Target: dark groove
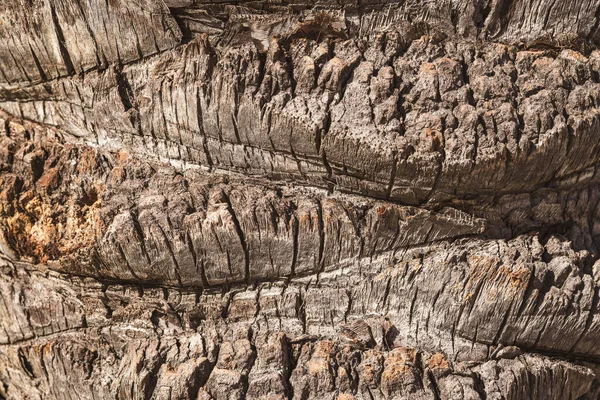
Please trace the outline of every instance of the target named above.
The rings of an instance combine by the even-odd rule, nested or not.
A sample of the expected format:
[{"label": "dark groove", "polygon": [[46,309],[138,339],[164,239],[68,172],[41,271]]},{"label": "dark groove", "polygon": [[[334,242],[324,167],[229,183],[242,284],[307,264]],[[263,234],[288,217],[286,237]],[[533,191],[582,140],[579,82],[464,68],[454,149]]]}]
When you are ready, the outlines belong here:
[{"label": "dark groove", "polygon": [[62,58],[64,63],[67,70],[67,75],[75,75],[75,69],[69,53],[66,47],[66,43],[64,35],[61,27],[59,23],[55,8],[50,4],[51,15],[53,23],[55,28],[59,49]]}]

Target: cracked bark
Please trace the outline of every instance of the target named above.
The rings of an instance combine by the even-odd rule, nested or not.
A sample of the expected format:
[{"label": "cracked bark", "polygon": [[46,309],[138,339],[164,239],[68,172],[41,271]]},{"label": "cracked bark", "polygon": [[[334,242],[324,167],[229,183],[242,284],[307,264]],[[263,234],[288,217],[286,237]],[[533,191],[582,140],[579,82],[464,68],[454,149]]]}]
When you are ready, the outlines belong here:
[{"label": "cracked bark", "polygon": [[600,3],[562,0],[474,1],[469,0],[333,2],[208,2],[201,0],[30,0],[0,4],[0,399],[386,399],[415,398],[448,399],[591,399],[600,397],[600,255],[600,141],[600,29]]}]

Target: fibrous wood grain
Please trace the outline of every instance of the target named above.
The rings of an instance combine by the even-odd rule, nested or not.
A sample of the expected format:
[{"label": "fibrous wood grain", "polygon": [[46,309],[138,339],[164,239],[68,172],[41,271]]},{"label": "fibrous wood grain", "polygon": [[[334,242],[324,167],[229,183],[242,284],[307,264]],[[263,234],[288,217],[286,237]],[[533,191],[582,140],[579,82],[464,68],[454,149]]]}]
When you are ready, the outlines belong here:
[{"label": "fibrous wood grain", "polygon": [[531,0],[332,1],[76,0],[14,0],[0,4],[0,399],[594,399],[600,397],[600,139],[600,2]]}]

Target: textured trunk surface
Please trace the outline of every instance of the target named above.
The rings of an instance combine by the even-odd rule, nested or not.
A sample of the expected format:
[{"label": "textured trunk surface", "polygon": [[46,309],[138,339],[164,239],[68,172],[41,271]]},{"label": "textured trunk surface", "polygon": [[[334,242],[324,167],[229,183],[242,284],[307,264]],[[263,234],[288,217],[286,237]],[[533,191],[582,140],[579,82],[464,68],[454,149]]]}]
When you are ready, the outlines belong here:
[{"label": "textured trunk surface", "polygon": [[598,399],[600,394],[600,50],[600,0],[325,0],[321,2],[174,0],[4,0],[0,6],[0,399],[142,399],[146,400],[225,399]]}]

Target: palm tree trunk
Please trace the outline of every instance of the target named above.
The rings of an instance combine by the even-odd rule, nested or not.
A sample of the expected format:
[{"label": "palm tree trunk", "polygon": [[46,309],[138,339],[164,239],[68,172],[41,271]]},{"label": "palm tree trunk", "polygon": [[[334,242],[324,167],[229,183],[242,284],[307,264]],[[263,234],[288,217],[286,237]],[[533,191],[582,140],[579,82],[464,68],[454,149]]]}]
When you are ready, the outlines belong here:
[{"label": "palm tree trunk", "polygon": [[299,1],[113,0],[11,0],[0,4],[0,399],[145,399],[594,399],[600,397],[600,110],[600,2],[576,0]]}]

